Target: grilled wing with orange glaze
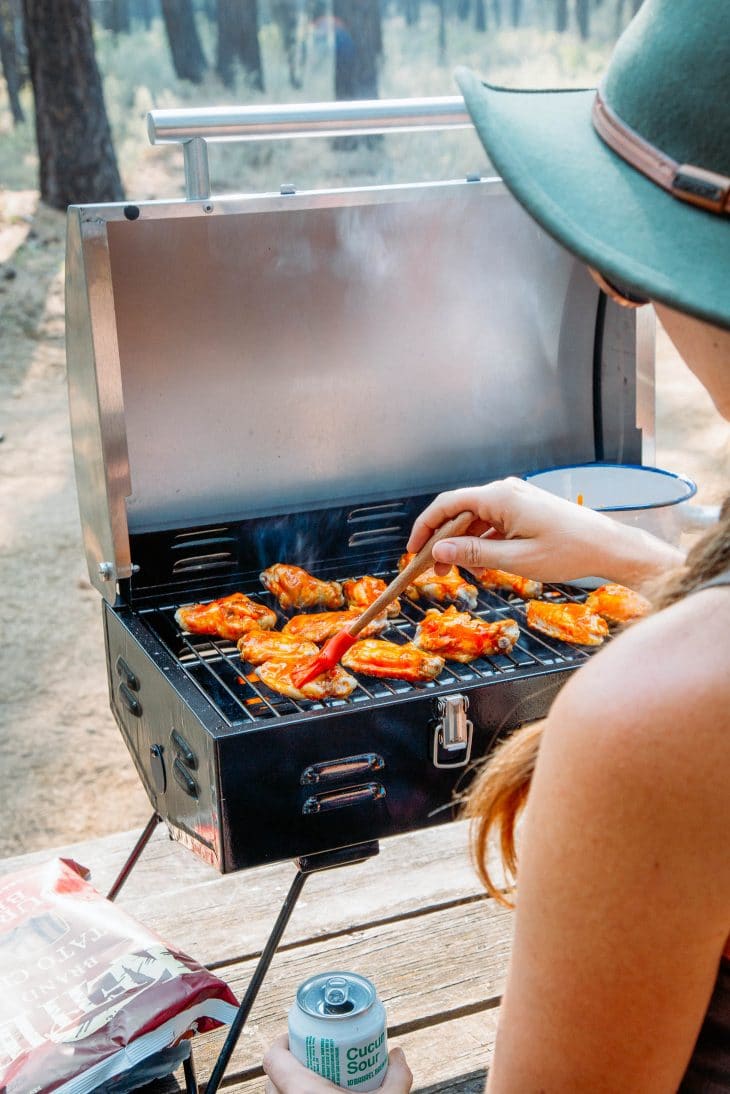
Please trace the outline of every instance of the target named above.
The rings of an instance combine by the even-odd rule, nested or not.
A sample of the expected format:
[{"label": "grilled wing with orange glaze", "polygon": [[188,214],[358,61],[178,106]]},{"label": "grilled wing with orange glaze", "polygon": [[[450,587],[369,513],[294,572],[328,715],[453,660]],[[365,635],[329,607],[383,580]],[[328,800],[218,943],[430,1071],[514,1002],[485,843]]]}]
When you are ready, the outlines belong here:
[{"label": "grilled wing with orange glaze", "polygon": [[601,644],[608,633],[608,626],[605,620],[590,610],[585,604],[575,603],[555,603],[537,600],[529,600],[527,604],[527,623],[529,627],[544,634],[571,644],[597,646]]},{"label": "grilled wing with orange glaze", "polygon": [[467,663],[478,657],[503,654],[511,651],[519,636],[519,627],[515,620],[507,618],[492,623],[461,612],[452,606],[442,612],[437,609],[429,609],[417,629],[413,642],[418,648],[438,654],[447,659]]},{"label": "grilled wing with orange glaze", "polygon": [[[465,580],[456,566],[452,566],[444,577],[437,576],[432,566],[423,572],[406,590],[406,596],[413,600],[418,600],[422,595],[442,603],[453,601],[470,610],[476,608],[478,592],[476,587]],[[399,559],[399,572],[414,558],[413,553],[407,552]]]},{"label": "grilled wing with orange glaze", "polygon": [[348,669],[370,676],[404,680],[410,682],[425,682],[438,676],[444,666],[444,658],[424,651],[411,644],[400,645],[379,639],[366,639],[357,642],[343,655],[342,662]]},{"label": "grilled wing with orange glaze", "polygon": [[[386,582],[379,578],[370,575],[366,575],[356,580],[352,579],[345,580],[342,585],[343,591],[348,607],[362,612],[373,603],[386,588]],[[397,616],[400,612],[400,603],[397,598],[385,609],[388,616]]]},{"label": "grilled wing with orange glaze", "polygon": [[510,592],[524,599],[541,597],[543,590],[543,583],[504,571],[491,569],[485,569],[475,573],[475,577],[481,586],[488,590],[501,590]]},{"label": "grilled wing with orange glaze", "polygon": [[601,616],[610,624],[621,624],[645,615],[651,610],[651,603],[639,593],[619,584],[609,583],[601,586],[589,594],[585,602],[586,606],[595,613]]},{"label": "grilled wing with orange glaze", "polygon": [[[302,614],[293,617],[283,626],[282,633],[296,639],[309,641],[321,644],[341,631],[348,624],[358,618],[363,613],[359,610],[352,609],[343,611]],[[380,632],[386,624],[386,616],[382,615],[377,617],[360,632],[366,637]]]},{"label": "grilled wing with orange glaze", "polygon": [[276,613],[265,605],[255,602],[241,592],[237,592],[213,601],[180,608],[175,614],[175,619],[182,630],[191,633],[217,636],[235,641],[254,628],[268,630],[274,627],[277,621]]},{"label": "grilled wing with orange glaze", "polygon": [[291,674],[308,660],[297,657],[287,658],[271,658],[259,666],[256,671],[258,676],[270,689],[288,697],[299,700],[303,699],[318,700],[330,698],[347,698],[357,685],[357,681],[338,665],[316,677],[300,688],[295,685]]},{"label": "grilled wing with orange glaze", "polygon": [[278,600],[283,610],[319,608],[332,610],[343,607],[344,602],[341,585],[334,581],[324,581],[314,577],[301,567],[288,564],[279,563],[269,567],[260,574],[260,579],[264,585]]},{"label": "grilled wing with orange glaze", "polygon": [[294,657],[303,659],[307,657],[316,655],[319,651],[317,646],[312,642],[298,639],[292,636],[276,631],[264,630],[256,628],[250,631],[239,640],[237,644],[242,659],[254,665],[259,665],[268,660]]}]

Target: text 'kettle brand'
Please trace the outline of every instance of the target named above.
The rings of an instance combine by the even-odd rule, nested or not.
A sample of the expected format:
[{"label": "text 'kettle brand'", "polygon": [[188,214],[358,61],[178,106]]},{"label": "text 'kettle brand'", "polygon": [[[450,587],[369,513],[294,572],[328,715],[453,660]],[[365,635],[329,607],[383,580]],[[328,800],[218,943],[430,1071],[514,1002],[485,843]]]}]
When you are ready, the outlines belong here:
[{"label": "text 'kettle brand'", "polygon": [[312,976],[300,986],[289,1013],[289,1047],[295,1057],[309,1069],[343,1088],[361,1091],[374,1091],[382,1085],[387,1069],[388,1057],[385,1010],[371,981],[355,973],[331,972]]}]

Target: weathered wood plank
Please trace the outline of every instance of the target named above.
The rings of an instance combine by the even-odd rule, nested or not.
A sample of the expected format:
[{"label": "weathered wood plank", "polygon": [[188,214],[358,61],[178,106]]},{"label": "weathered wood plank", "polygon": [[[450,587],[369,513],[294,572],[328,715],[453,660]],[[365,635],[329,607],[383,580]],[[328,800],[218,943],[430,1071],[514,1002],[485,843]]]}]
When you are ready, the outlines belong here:
[{"label": "weathered wood plank", "polygon": [[[479,901],[365,929],[354,928],[348,936],[316,941],[277,952],[227,1071],[232,1082],[256,1078],[265,1046],[286,1027],[286,1015],[299,983],[317,971],[344,969],[362,973],[374,980],[387,1011],[392,1040],[433,1028],[433,1040],[441,1044],[437,1026],[489,1011],[498,1005],[504,981],[512,931],[512,914],[486,898]],[[195,1038],[196,1063],[203,1077],[209,1075],[226,1033],[221,1030]],[[241,999],[256,962],[250,960],[218,970]]]},{"label": "weathered wood plank", "polygon": [[[183,890],[188,884],[209,881],[221,877],[216,871],[180,845],[170,840],[164,825],[159,825],[130,877],[123,893],[139,897],[150,891],[150,886],[158,886],[167,891]],[[107,890],[118,873],[140,834],[139,829],[42,850],[0,860],[0,875],[45,861],[52,857],[72,858],[86,866],[92,871],[92,881],[102,893]]]},{"label": "weathered wood plank", "polygon": [[[352,969],[373,977],[388,1010],[391,1039],[406,1048],[415,1076],[416,1094],[477,1094],[483,1087],[511,939],[511,915],[483,895],[468,859],[466,825],[460,822],[382,841],[380,855],[365,864],[314,875],[309,879],[228,1069],[224,1090],[263,1094],[265,1084],[259,1064],[266,1046],[286,1026],[286,1013],[298,984],[311,973],[329,968]],[[241,998],[294,873],[293,863],[280,863],[222,877],[168,837],[160,825],[119,897],[119,903],[178,947],[216,969]],[[97,887],[106,892],[136,840],[136,831],[0,862],[0,874],[62,853],[91,867]],[[221,1030],[195,1038],[196,1064],[202,1084],[210,1074],[226,1033]],[[153,1085],[158,1094],[182,1090],[180,1078]]]},{"label": "weathered wood plank", "polygon": [[[168,837],[162,824],[152,837],[116,902],[175,946],[209,966],[258,952],[265,942],[296,870],[292,862],[280,863],[222,876]],[[310,876],[285,933],[284,944],[347,929],[354,922],[364,924],[385,918],[409,916],[423,908],[478,897],[482,890],[468,858],[466,823],[458,822],[381,841],[381,853],[368,862]],[[136,840],[136,831],[43,852],[37,852],[0,862],[0,874],[59,855],[73,858],[92,869],[92,882],[103,892],[107,891]]]}]

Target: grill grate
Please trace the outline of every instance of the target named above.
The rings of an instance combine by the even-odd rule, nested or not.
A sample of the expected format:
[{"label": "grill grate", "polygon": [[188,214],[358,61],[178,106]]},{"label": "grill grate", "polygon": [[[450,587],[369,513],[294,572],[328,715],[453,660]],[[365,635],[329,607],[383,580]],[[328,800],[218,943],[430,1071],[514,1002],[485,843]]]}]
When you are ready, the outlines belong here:
[{"label": "grill grate", "polygon": [[[254,667],[241,660],[236,644],[224,639],[182,633],[173,618],[178,608],[192,602],[191,595],[180,595],[175,602],[143,607],[138,613],[228,725],[258,724],[268,719],[277,721],[314,716],[367,704],[376,705],[425,692],[437,694],[509,677],[531,676],[561,668],[576,667],[591,655],[588,650],[545,637],[527,629],[524,601],[516,597],[479,589],[478,603],[472,614],[490,621],[512,616],[520,625],[520,638],[511,653],[478,659],[468,664],[448,661],[437,679],[419,684],[363,676],[352,672],[359,684],[348,699],[299,701],[273,693],[255,675]],[[417,625],[429,607],[445,607],[424,597],[416,603],[401,597],[401,614],[390,621],[380,636],[401,645],[413,639]],[[238,589],[277,612],[279,630],[290,616],[282,612],[274,596],[248,581],[226,579],[224,588],[208,592],[201,600],[210,600]],[[396,573],[395,563],[390,567],[342,573],[334,566],[312,568],[312,572],[323,578],[341,580],[367,571],[389,582]],[[585,594],[574,586],[546,585],[544,594],[555,602],[584,600]]]}]

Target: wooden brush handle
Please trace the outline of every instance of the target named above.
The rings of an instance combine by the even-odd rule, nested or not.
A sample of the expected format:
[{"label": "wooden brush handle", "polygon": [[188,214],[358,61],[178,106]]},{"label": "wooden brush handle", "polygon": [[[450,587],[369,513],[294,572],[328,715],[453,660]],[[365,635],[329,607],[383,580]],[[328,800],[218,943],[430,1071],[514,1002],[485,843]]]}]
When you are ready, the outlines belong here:
[{"label": "wooden brush handle", "polygon": [[345,629],[350,635],[356,635],[376,617],[382,613],[416,578],[433,564],[432,551],[435,544],[443,539],[464,534],[475,520],[473,513],[464,511],[440,527],[414,557],[369,607]]}]

